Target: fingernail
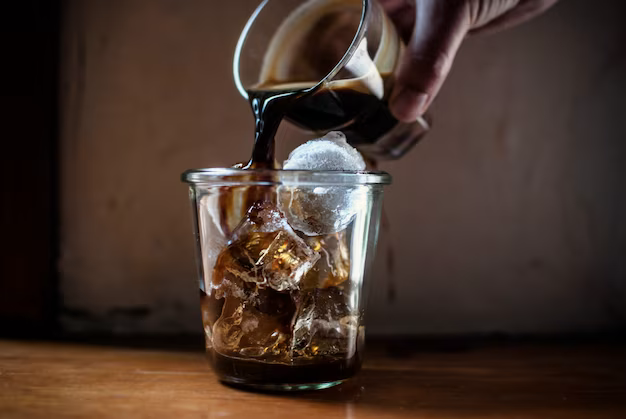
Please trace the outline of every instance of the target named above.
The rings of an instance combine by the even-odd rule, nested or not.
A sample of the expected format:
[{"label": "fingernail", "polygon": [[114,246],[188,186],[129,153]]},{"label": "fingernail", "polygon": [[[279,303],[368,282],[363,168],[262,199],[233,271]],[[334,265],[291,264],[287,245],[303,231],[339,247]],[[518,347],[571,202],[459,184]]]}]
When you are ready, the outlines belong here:
[{"label": "fingernail", "polygon": [[428,98],[427,94],[418,92],[412,89],[405,87],[398,92],[393,94],[390,100],[390,107],[392,112],[397,119],[404,122],[413,122],[424,113]]}]

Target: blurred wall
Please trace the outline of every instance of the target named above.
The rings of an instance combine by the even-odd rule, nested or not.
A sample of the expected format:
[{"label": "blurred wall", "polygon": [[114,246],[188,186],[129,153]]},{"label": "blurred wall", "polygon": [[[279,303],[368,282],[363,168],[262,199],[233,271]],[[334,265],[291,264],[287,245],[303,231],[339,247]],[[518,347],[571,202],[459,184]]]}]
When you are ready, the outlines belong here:
[{"label": "blurred wall", "polygon": [[[626,31],[617,1],[565,0],[539,20],[497,36],[468,38],[450,76],[433,108],[436,124],[432,134],[403,160],[382,166],[396,178],[384,199],[390,226],[381,239],[369,307],[368,329],[375,334],[508,332],[515,333],[588,332],[625,330],[626,318]],[[231,59],[238,33],[258,1],[160,0],[67,1],[63,46],[62,215],[62,289],[64,326],[74,331],[161,332],[200,331],[187,190],[179,180],[180,172],[191,167],[224,166],[246,159],[251,149],[253,125],[247,103],[238,96],[231,77]],[[281,133],[279,146],[285,151],[305,138],[292,130]],[[390,272],[390,246],[395,254]]]}]

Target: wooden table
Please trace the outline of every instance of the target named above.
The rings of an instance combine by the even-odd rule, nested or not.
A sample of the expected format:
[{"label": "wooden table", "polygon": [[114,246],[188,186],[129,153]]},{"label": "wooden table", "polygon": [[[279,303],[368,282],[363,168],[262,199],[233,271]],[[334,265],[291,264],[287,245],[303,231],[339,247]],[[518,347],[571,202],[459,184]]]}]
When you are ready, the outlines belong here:
[{"label": "wooden table", "polygon": [[220,384],[207,366],[202,353],[131,349],[77,344],[0,341],[0,418],[114,417],[220,418],[347,418],[608,418],[626,418],[626,347],[622,345],[534,345],[485,347],[466,351],[447,352],[409,351],[391,356],[388,349],[376,347],[368,352],[364,369],[357,378],[341,386],[322,391],[293,394],[263,394],[241,391]]}]

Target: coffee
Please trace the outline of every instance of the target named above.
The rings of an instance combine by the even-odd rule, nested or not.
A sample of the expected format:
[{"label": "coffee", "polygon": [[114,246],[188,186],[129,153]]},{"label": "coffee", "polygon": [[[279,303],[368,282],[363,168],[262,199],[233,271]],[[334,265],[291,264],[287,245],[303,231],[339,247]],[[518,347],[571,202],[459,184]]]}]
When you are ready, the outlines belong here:
[{"label": "coffee", "polygon": [[[252,157],[247,167],[274,168],[274,136],[282,120],[286,119],[300,127],[322,135],[332,130],[341,130],[346,136],[349,143],[356,147],[371,144],[399,124],[389,111],[386,96],[391,90],[393,82],[392,74],[402,47],[388,18],[383,14],[369,13],[368,37],[356,38],[364,13],[361,0],[316,0],[307,2],[292,12],[275,32],[264,55],[258,82],[246,89],[255,118],[255,144]],[[379,7],[373,3],[369,7]],[[350,55],[343,57],[348,50]]]},{"label": "coffee", "polygon": [[329,357],[319,356],[313,362],[291,365],[263,362],[255,360],[221,355],[217,352],[213,351],[208,354],[212,359],[212,364],[217,374],[234,384],[243,383],[250,385],[278,385],[286,383],[297,385],[322,382],[342,381],[355,375],[360,370],[362,354],[359,350],[351,358],[345,359],[338,357]]},{"label": "coffee", "polygon": [[[360,282],[353,277],[352,254],[352,231],[348,225],[333,225],[336,229],[309,235],[281,211],[280,203],[287,202],[291,217],[299,217],[311,224],[309,215],[320,211],[292,211],[303,196],[317,196],[317,188],[304,194],[295,189],[256,184],[240,188],[221,186],[219,201],[221,230],[228,233],[228,243],[219,253],[212,267],[211,282],[201,294],[203,316],[209,357],[219,375],[230,382],[262,385],[277,384],[305,385],[309,383],[341,381],[351,376],[359,369],[364,333],[358,303]],[[282,120],[286,119],[307,130],[319,133],[340,129],[354,146],[371,144],[398,124],[387,108],[385,93],[391,90],[392,71],[384,72],[384,54],[373,54],[381,45],[367,44],[367,38],[353,40],[362,19],[361,0],[316,0],[295,11],[276,32],[266,53],[258,83],[246,88],[255,121],[255,141],[251,158],[244,169],[276,169],[274,137]],[[232,208],[249,210],[238,225],[229,225]],[[334,194],[351,194],[351,188],[340,188],[334,192],[327,187],[324,197],[327,201]],[[255,180],[266,180],[272,185],[276,171],[256,174]],[[338,70],[334,69],[349,49],[352,54]],[[388,23],[377,28],[384,31]],[[379,57],[376,63],[369,56]]]},{"label": "coffee", "polygon": [[255,120],[255,140],[251,159],[245,167],[247,169],[257,168],[275,169],[275,145],[274,138],[281,122],[289,109],[304,93],[300,91],[264,91],[260,90],[258,91],[248,91],[251,106]]},{"label": "coffee", "polygon": [[[353,146],[357,146],[361,144],[371,143],[394,127],[398,122],[391,114],[386,102],[382,101],[372,94],[359,89],[357,84],[347,82],[337,86],[323,86],[309,92],[281,90],[281,86],[274,86],[272,90],[264,90],[262,86],[248,92],[253,101],[261,102],[265,99],[272,98],[275,103],[268,107],[264,115],[266,128],[268,119],[274,123],[280,118],[285,118],[300,127],[316,133],[324,133],[334,130],[341,130]],[[276,98],[277,91],[282,97]]]},{"label": "coffee", "polygon": [[[361,83],[348,81],[319,86],[285,85],[261,84],[247,91],[255,119],[255,141],[252,158],[247,168],[274,168],[274,137],[281,121],[285,119],[306,130],[322,134],[334,130],[341,130],[350,144],[356,147],[373,143],[396,126],[398,122],[391,113],[386,102],[363,89]],[[390,79],[387,75],[384,80]]]}]

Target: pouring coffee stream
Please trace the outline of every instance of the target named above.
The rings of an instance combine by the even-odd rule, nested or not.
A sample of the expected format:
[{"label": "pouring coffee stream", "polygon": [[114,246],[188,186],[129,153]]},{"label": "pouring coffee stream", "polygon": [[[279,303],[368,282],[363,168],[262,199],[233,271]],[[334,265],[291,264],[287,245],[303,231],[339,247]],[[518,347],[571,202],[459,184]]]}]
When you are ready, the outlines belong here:
[{"label": "pouring coffee stream", "polygon": [[[374,251],[382,200],[382,187],[392,180],[384,172],[367,172],[364,158],[353,146],[371,146],[401,124],[390,115],[384,93],[391,90],[393,69],[382,64],[377,52],[385,39],[365,38],[363,19],[382,16],[366,13],[375,3],[368,0],[311,0],[275,1],[265,0],[249,22],[239,42],[234,66],[237,86],[249,102],[255,119],[255,141],[250,160],[206,181],[193,177],[213,176],[211,172],[191,173],[186,179],[199,183],[192,192],[198,224],[202,262],[200,293],[208,356],[220,379],[232,383],[279,390],[323,388],[337,384],[354,375],[360,369],[365,331],[362,293],[371,264],[366,262]],[[252,66],[245,84],[239,78],[241,50],[252,23],[263,6],[293,4],[296,9],[287,11],[286,25],[279,25],[263,57],[261,68]],[[284,119],[321,136],[294,149],[282,167],[276,162],[276,133]],[[317,31],[328,31],[323,39],[340,40],[333,50],[322,43],[316,48],[299,48],[315,41]],[[361,152],[374,160],[378,150],[361,148]],[[251,61],[261,50],[252,48]],[[292,32],[303,31],[306,36],[298,36]],[[264,39],[263,33],[251,39]]]},{"label": "pouring coffee stream", "polygon": [[332,131],[342,131],[348,142],[370,160],[384,160],[401,158],[428,130],[428,123],[422,118],[410,124],[400,122],[393,117],[388,106],[389,95],[393,88],[395,72],[404,48],[393,24],[375,0],[264,0],[252,15],[241,34],[235,53],[233,68],[236,86],[242,95],[250,102],[255,119],[255,148],[251,159],[246,167],[274,167],[273,137],[283,119],[319,136]]},{"label": "pouring coffee stream", "polygon": [[[255,120],[255,144],[251,159],[246,168],[273,168],[274,156],[274,138],[282,119],[287,119],[308,130],[325,134],[340,127],[351,145],[355,146],[371,144],[383,133],[387,131],[397,123],[389,111],[387,104],[368,94],[360,92],[347,84],[339,88],[327,87],[312,87],[306,90],[249,90],[250,103]],[[365,113],[362,108],[368,108]]]},{"label": "pouring coffee stream", "polygon": [[[288,16],[274,35],[264,58],[258,82],[246,90],[255,121],[255,142],[251,158],[245,168],[277,168],[275,156],[275,135],[283,118],[308,131],[324,134],[332,130],[342,130],[350,144],[358,148],[367,158],[372,169],[376,169],[379,160],[400,157],[420,139],[424,131],[419,123],[412,125],[400,124],[390,113],[384,92],[390,92],[394,83],[393,70],[382,74],[376,65],[392,70],[401,45],[393,27],[383,13],[378,20],[381,37],[377,42],[370,34],[368,47],[368,37],[357,40],[361,24],[369,15],[371,22],[375,21],[377,3],[367,4],[372,8],[368,14],[361,9],[362,1],[343,1],[342,7],[335,7],[339,2],[332,0],[315,0],[306,2]],[[395,296],[394,275],[394,250],[391,242],[387,240],[385,254],[387,276],[388,300],[393,301]],[[340,79],[334,80],[301,82],[297,79],[323,79],[342,59],[346,62]],[[296,26],[300,30],[301,48],[295,48],[290,39],[299,37],[293,33]],[[309,33],[305,33],[307,25],[296,25],[299,17],[308,15],[310,19],[308,25]],[[382,231],[389,234],[390,226],[385,213]],[[377,28],[370,27],[375,34]]]},{"label": "pouring coffee stream", "polygon": [[255,140],[251,159],[244,169],[259,168],[276,169],[275,164],[275,135],[284,117],[287,108],[291,105],[294,100],[303,93],[297,91],[291,92],[249,91],[250,103],[253,113],[255,121]]}]

